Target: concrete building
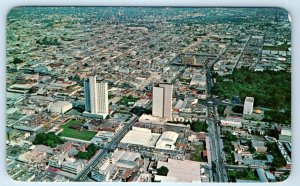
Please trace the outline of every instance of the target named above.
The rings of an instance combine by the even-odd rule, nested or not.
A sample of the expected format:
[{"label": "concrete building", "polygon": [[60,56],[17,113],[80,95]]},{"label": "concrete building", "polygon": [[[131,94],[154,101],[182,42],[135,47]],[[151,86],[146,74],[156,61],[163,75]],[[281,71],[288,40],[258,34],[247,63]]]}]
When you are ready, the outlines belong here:
[{"label": "concrete building", "polygon": [[60,113],[62,114],[70,110],[71,108],[72,110],[72,104],[70,102],[64,101],[58,101],[52,104],[50,104],[50,112],[53,113]]},{"label": "concrete building", "polygon": [[291,136],[292,132],[291,134],[291,128],[289,127],[283,127],[281,131],[280,135]]},{"label": "concrete building", "polygon": [[222,123],[219,125],[226,127],[241,128],[242,126],[241,118],[240,120],[239,118],[237,119],[229,118],[231,119],[226,119],[219,121]]},{"label": "concrete building", "polygon": [[84,81],[84,86],[85,102],[85,106],[86,112],[90,113],[92,115],[101,115],[104,119],[109,113],[109,109],[108,104],[109,106],[108,99],[108,83],[104,81],[101,81],[97,80],[97,76],[90,76],[89,78]]},{"label": "concrete building", "polygon": [[91,172],[91,178],[99,182],[108,182],[111,172],[115,169],[116,165],[111,163],[113,162],[111,161],[110,160],[112,156],[112,153],[111,153],[103,157],[100,162],[95,166]]},{"label": "concrete building", "polygon": [[121,143],[126,144],[132,144],[144,146],[149,147],[154,147],[160,136],[160,134],[152,133],[151,134],[151,129],[142,128],[136,127],[132,127],[132,131],[131,129],[124,137],[121,141]]},{"label": "concrete building", "polygon": [[113,155],[111,160],[115,162],[117,167],[123,168],[132,169],[138,166],[138,160],[142,159],[140,153],[127,151],[121,150],[117,150]]},{"label": "concrete building", "polygon": [[171,150],[175,149],[175,143],[178,137],[178,134],[175,132],[167,131],[163,133],[160,137],[156,144],[156,148],[159,149],[171,149]]},{"label": "concrete building", "polygon": [[60,155],[55,155],[51,157],[48,161],[49,166],[61,169],[62,170],[76,175],[77,174],[84,168],[84,163],[80,161],[78,161],[74,158],[71,158],[66,155],[68,154],[62,154]]},{"label": "concrete building", "polygon": [[92,142],[99,145],[105,143],[110,142],[113,137],[114,137],[115,133],[116,132],[106,131],[100,131],[92,138],[91,142]]},{"label": "concrete building", "polygon": [[145,123],[158,124],[162,125],[165,124],[166,120],[165,118],[155,117],[151,115],[143,114],[139,119],[138,121],[141,122]]},{"label": "concrete building", "polygon": [[155,116],[163,118],[171,119],[172,117],[172,101],[173,89],[173,85],[171,84],[159,84],[159,86],[157,87],[153,87],[153,92],[152,97],[153,95],[152,115]]},{"label": "concrete building", "polygon": [[140,165],[141,155],[140,153],[132,152],[121,150],[116,150],[116,151],[107,155],[103,158],[101,160],[93,169],[91,172],[91,178],[97,181],[104,182],[117,181],[114,178],[117,173],[118,175],[118,170],[122,170],[126,173],[126,170],[130,170],[136,168]]},{"label": "concrete building", "polygon": [[244,105],[243,114],[246,115],[251,115],[253,113],[253,109],[254,99],[253,97],[246,97],[245,102],[244,100]]},{"label": "concrete building", "polygon": [[201,170],[201,166],[200,162],[185,160],[184,161],[180,160],[171,159],[169,158],[167,162],[162,161],[158,161],[157,168],[159,168],[163,166],[167,167],[169,171],[167,175],[168,176],[165,176],[155,175],[155,181],[166,182],[190,182],[197,183],[201,182],[201,176],[200,174]]},{"label": "concrete building", "polygon": [[84,167],[85,165],[81,162],[77,162],[75,158],[70,158],[66,159],[63,163],[62,161],[61,168],[61,169],[67,172],[69,172],[77,175]]},{"label": "concrete building", "polygon": [[255,140],[251,140],[252,146],[254,149],[255,147],[256,152],[266,152],[267,151],[267,147],[266,147],[264,142],[263,141]]}]

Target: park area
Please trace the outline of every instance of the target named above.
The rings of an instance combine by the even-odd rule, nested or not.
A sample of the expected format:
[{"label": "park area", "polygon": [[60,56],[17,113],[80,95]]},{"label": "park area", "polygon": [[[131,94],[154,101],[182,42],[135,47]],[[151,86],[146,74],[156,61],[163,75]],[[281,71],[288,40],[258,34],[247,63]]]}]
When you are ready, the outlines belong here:
[{"label": "park area", "polygon": [[81,126],[85,123],[83,120],[78,120],[72,119],[68,121],[68,122],[61,126],[62,129],[63,127],[63,130],[59,135],[63,137],[65,137],[77,139],[88,141],[89,141],[95,136],[97,132],[85,130],[87,129]]},{"label": "park area", "polygon": [[128,107],[129,106],[135,105],[134,104],[135,102],[141,98],[132,97],[131,95],[127,96],[122,97],[122,98],[119,102],[120,105],[124,105]]}]

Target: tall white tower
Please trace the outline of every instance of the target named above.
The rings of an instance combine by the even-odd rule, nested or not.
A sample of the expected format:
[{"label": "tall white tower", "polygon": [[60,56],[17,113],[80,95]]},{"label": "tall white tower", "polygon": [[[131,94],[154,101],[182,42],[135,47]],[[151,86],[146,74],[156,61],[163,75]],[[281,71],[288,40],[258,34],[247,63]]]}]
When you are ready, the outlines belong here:
[{"label": "tall white tower", "polygon": [[86,111],[92,114],[101,115],[102,115],[104,119],[109,113],[108,100],[108,83],[103,81],[99,81],[96,76],[90,76],[84,83],[85,97],[86,101],[85,108]]},{"label": "tall white tower", "polygon": [[96,76],[90,76],[89,79],[89,86],[90,100],[90,104],[91,110],[90,112],[94,114],[98,113],[98,95],[99,97],[98,93],[97,84]]},{"label": "tall white tower", "polygon": [[253,112],[254,98],[252,97],[246,97],[244,103],[244,107],[243,114],[246,115],[251,115]]},{"label": "tall white tower", "polygon": [[98,83],[97,81],[98,97],[98,113],[105,114],[107,116],[109,113],[109,109],[108,104],[109,106],[108,99],[108,83],[103,81],[99,81]]},{"label": "tall white tower", "polygon": [[155,116],[163,118],[172,119],[172,101],[173,89],[173,85],[171,84],[159,84],[159,86],[157,87],[153,87],[152,99],[153,103],[152,108],[152,115]]}]

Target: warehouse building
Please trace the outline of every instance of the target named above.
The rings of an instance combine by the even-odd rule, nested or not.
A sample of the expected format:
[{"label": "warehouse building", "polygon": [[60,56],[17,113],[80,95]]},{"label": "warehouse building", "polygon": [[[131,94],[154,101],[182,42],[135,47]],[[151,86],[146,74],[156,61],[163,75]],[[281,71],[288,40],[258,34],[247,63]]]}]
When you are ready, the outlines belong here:
[{"label": "warehouse building", "polygon": [[72,110],[72,104],[70,102],[64,101],[58,101],[52,104],[50,104],[50,112],[53,113],[60,113],[62,114],[70,110],[71,108]]},{"label": "warehouse building", "polygon": [[160,137],[156,144],[156,148],[161,149],[167,149],[174,150],[175,148],[175,143],[178,137],[178,134],[175,132],[167,131],[163,133]]},{"label": "warehouse building", "polygon": [[152,133],[151,134],[151,129],[142,128],[136,127],[132,127],[132,130],[127,133],[121,141],[121,143],[128,144],[132,144],[144,146],[150,147],[154,147],[160,136],[160,134]]},{"label": "warehouse building", "polygon": [[201,182],[201,174],[200,176],[201,171],[201,167],[200,162],[193,161],[187,160],[181,161],[183,160],[168,159],[167,163],[163,161],[158,161],[157,168],[159,168],[163,166],[167,167],[169,171],[168,172],[167,176],[155,175],[155,181],[166,182],[190,182],[197,183]]}]

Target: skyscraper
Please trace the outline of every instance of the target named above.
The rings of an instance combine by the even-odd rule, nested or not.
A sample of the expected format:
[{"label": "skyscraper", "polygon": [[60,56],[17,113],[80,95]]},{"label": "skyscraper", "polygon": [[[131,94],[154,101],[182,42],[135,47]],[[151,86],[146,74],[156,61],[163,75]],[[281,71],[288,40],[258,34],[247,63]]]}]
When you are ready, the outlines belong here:
[{"label": "skyscraper", "polygon": [[171,119],[172,117],[172,102],[173,86],[172,84],[168,84],[162,83],[157,87],[153,87],[152,99],[153,103],[152,108],[152,115],[155,116],[163,118]]},{"label": "skyscraper", "polygon": [[246,97],[244,102],[244,106],[243,113],[245,115],[251,115],[253,113],[253,109],[254,99],[253,97]]},{"label": "skyscraper", "polygon": [[104,119],[109,113],[108,100],[108,86],[107,82],[98,80],[96,76],[90,76],[89,78],[84,81],[84,85],[85,103],[85,108],[86,112],[97,115],[102,115]]}]

